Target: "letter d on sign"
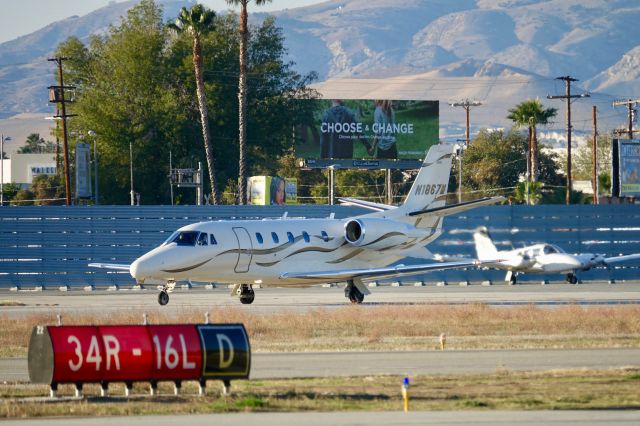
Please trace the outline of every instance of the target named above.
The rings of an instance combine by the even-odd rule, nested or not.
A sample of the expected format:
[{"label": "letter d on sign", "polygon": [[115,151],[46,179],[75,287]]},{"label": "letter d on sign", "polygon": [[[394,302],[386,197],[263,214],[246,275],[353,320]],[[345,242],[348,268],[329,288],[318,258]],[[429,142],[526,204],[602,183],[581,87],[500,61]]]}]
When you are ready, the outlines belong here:
[{"label": "letter d on sign", "polygon": [[[219,362],[219,369],[225,369],[232,365],[234,356],[234,348],[232,342],[227,335],[223,334],[216,334],[218,342],[220,355]],[[225,358],[225,345],[228,349],[228,358]]]},{"label": "letter d on sign", "polygon": [[250,347],[247,332],[242,324],[205,324],[196,326],[202,343],[202,347],[204,352],[202,373],[204,378],[215,378],[225,380],[237,379],[240,378],[245,379],[249,376],[251,360]]}]

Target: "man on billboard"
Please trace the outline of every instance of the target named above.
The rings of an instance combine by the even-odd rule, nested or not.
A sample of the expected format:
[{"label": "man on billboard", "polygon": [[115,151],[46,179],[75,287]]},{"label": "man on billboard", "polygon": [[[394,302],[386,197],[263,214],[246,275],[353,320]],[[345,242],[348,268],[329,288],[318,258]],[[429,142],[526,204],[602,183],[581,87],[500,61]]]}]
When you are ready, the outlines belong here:
[{"label": "man on billboard", "polygon": [[321,147],[320,158],[353,158],[353,143],[355,139],[359,140],[365,147],[370,156],[373,154],[373,147],[363,134],[363,124],[357,120],[354,112],[345,106],[341,99],[334,99],[332,103],[331,107],[326,110],[323,116],[321,126]]},{"label": "man on billboard", "polygon": [[395,123],[395,112],[393,109],[393,101],[389,100],[375,100],[374,121],[372,127],[374,134],[374,140],[373,147],[377,150],[376,154],[376,158],[385,159],[398,159],[398,153],[395,132],[392,127]]}]

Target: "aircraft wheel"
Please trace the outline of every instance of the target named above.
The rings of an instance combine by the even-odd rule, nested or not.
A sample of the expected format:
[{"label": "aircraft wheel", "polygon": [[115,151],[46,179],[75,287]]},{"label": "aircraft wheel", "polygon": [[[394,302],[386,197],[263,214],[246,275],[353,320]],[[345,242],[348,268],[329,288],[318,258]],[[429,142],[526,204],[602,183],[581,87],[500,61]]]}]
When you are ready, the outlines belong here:
[{"label": "aircraft wheel", "polygon": [[511,285],[515,285],[517,282],[517,278],[515,274],[513,274],[510,279],[510,283]]},{"label": "aircraft wheel", "polygon": [[160,292],[158,296],[158,303],[163,306],[169,303],[169,296],[167,292],[163,290],[163,291]]},{"label": "aircraft wheel", "polygon": [[578,280],[577,276],[574,274],[570,274],[570,277],[569,275],[568,279],[571,284],[577,284]]},{"label": "aircraft wheel", "polygon": [[255,298],[255,294],[252,290],[252,292],[248,294],[244,294],[240,296],[240,302],[243,304],[252,304]]},{"label": "aircraft wheel", "polygon": [[350,290],[348,297],[351,303],[354,304],[360,304],[363,302],[364,298],[364,294],[363,294],[359,291],[357,287],[353,286]]}]

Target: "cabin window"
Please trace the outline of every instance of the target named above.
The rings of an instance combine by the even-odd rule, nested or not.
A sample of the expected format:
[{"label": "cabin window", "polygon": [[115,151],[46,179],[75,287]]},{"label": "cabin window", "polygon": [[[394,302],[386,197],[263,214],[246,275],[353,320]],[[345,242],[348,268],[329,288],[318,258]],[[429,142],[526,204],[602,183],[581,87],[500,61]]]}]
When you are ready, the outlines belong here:
[{"label": "cabin window", "polygon": [[200,233],[200,234],[197,240],[197,245],[200,246],[207,246],[208,244],[208,240],[209,238],[207,233]]},{"label": "cabin window", "polygon": [[304,241],[308,243],[309,241],[310,243],[310,238],[308,233],[305,231],[303,231],[302,234]]},{"label": "cabin window", "polygon": [[263,238],[261,234],[262,233],[256,232],[256,239],[259,244],[263,244]]},{"label": "cabin window", "polygon": [[323,231],[321,231],[321,234],[323,241],[328,242],[329,240],[329,238],[327,232]]},{"label": "cabin window", "polygon": [[184,231],[178,233],[171,242],[175,242],[179,246],[195,246],[196,242],[198,238],[199,232],[195,231]]},{"label": "cabin window", "polygon": [[275,244],[279,243],[279,238],[276,232],[271,232],[272,239]]},{"label": "cabin window", "polygon": [[217,245],[217,241],[214,235],[215,234],[210,234],[210,244],[213,245]]},{"label": "cabin window", "polygon": [[292,233],[291,232],[287,232],[287,235],[289,242],[293,244],[295,241],[295,239]]}]

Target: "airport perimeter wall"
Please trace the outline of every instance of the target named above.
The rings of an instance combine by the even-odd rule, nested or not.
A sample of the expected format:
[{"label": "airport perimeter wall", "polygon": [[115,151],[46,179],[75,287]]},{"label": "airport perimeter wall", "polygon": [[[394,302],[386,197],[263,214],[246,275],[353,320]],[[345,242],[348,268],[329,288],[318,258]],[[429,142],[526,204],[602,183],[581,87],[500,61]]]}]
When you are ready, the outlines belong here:
[{"label": "airport perimeter wall", "polygon": [[[137,257],[163,242],[175,229],[190,223],[212,220],[258,219],[281,216],[286,212],[289,217],[327,217],[333,212],[338,219],[368,212],[360,208],[343,206],[308,205],[304,206],[146,206],[0,207],[0,287],[19,287],[23,288],[72,286],[104,288],[115,285],[129,286],[136,283],[127,273],[88,268],[87,263],[94,262],[129,264]],[[588,252],[609,255],[640,253],[640,205],[558,205],[526,206],[516,205],[482,207],[445,218],[443,234],[427,248],[434,253],[452,256],[474,256],[472,233],[479,225],[488,227],[499,249],[507,249],[542,242],[557,244],[569,253]],[[470,269],[429,273],[417,278],[426,282],[503,282],[504,271]],[[640,262],[610,269],[600,268],[578,274],[582,281],[620,281],[640,279]],[[564,276],[557,275],[521,275],[518,281],[564,281]],[[416,263],[411,258],[401,263]],[[404,277],[405,282],[416,281]]]}]

